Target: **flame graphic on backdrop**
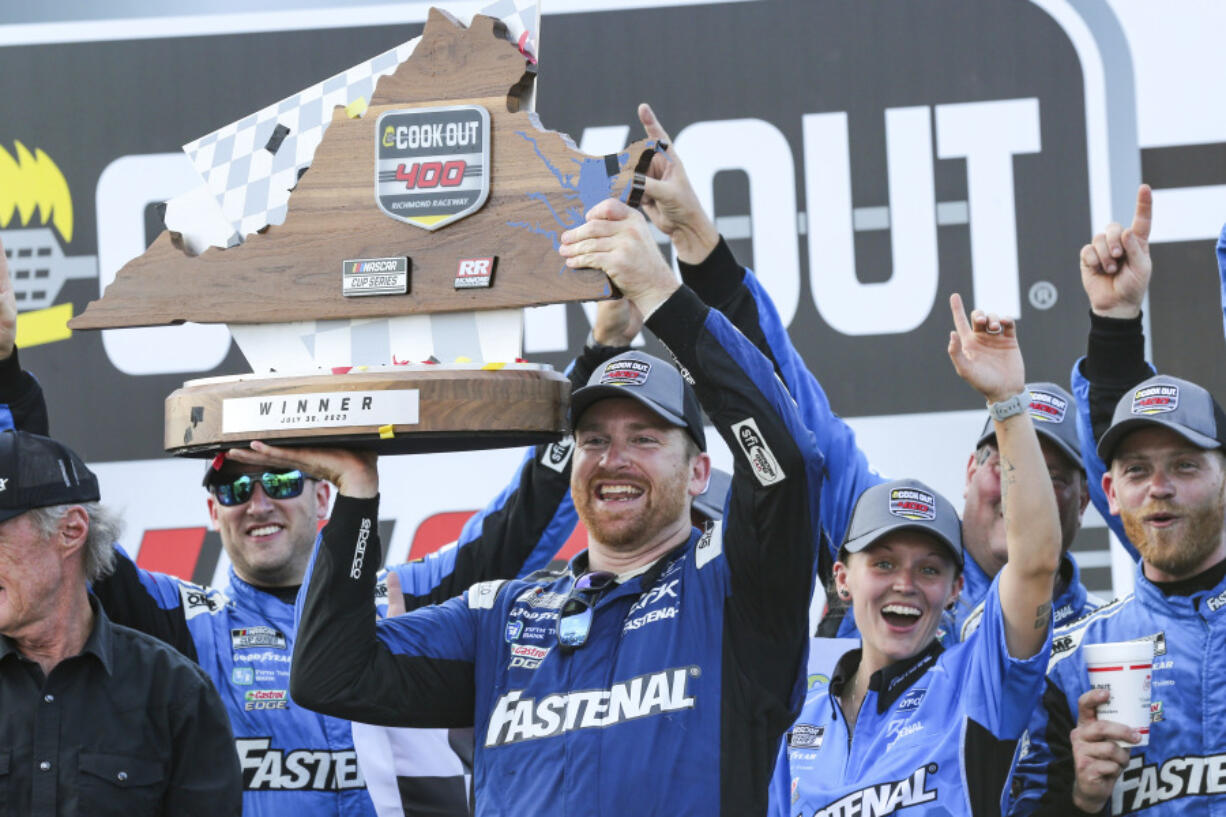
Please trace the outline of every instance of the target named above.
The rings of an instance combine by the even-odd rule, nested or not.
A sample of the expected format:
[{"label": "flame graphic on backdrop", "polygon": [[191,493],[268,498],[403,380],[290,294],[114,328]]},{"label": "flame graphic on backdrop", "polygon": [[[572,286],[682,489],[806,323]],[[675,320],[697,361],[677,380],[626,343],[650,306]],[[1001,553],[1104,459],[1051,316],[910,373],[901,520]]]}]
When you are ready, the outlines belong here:
[{"label": "flame graphic on backdrop", "polygon": [[65,242],[71,242],[73,233],[73,209],[70,191],[66,180],[56,164],[43,150],[36,148],[33,154],[19,141],[15,141],[15,158],[0,145],[0,228],[8,227],[15,213],[20,218],[20,226],[28,225],[36,208],[40,213],[42,224],[52,223]]}]

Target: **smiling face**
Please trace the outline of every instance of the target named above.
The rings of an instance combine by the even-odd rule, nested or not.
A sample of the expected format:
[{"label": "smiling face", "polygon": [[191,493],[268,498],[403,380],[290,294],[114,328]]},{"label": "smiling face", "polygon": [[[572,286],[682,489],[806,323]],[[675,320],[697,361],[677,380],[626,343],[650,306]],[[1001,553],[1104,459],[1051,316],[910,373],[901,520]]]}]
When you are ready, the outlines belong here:
[{"label": "smiling face", "polygon": [[685,430],[672,425],[638,402],[628,398],[605,398],[591,405],[578,420],[575,431],[576,446],[570,486],[576,508],[594,546],[623,551],[637,551],[669,541],[690,529],[690,501],[704,489],[709,471],[709,459],[691,444]]},{"label": "smiling face", "polygon": [[899,530],[887,534],[869,546],[834,565],[835,579],[840,593],[849,592],[863,644],[862,666],[871,672],[919,653],[932,642],[946,606],[957,599],[962,587],[962,579],[947,548],[926,534],[915,530]]},{"label": "smiling face", "polygon": [[1109,471],[1103,476],[1103,485],[1112,513],[1119,514],[1130,540],[1141,554],[1147,577],[1160,581],[1172,581],[1193,576],[1226,557],[1223,522],[1226,512],[1226,477],[1224,473],[1222,451],[1199,449],[1171,430],[1156,425],[1142,428],[1129,434],[1117,446]]},{"label": "smiling face", "polygon": [[[261,587],[284,587],[300,584],[309,561],[319,521],[327,515],[330,490],[328,483],[308,478],[300,496],[279,500],[270,499],[257,479],[250,501],[234,506],[223,506],[211,492],[208,501],[209,515],[238,576],[250,584]],[[266,469],[227,463],[221,475],[220,480],[231,480],[245,473],[257,475]]]},{"label": "smiling face", "polygon": [[[993,577],[1006,562],[1008,555],[1000,487],[1000,457],[997,448],[989,442],[978,448],[968,463],[964,495],[965,501],[962,519],[963,542],[967,551],[987,574]],[[1072,460],[1048,440],[1040,436],[1040,444],[1055,494],[1062,532],[1062,545],[1065,551],[1070,548],[1081,526],[1081,518],[1089,499],[1088,488],[1083,472]]]}]

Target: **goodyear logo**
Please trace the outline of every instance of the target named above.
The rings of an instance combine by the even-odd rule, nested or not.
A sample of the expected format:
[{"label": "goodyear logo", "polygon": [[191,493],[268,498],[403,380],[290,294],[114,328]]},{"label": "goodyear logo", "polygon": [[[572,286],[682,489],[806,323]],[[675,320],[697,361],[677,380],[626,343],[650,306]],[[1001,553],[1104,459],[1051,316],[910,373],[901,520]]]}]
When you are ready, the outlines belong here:
[{"label": "goodyear logo", "polygon": [[1178,407],[1179,399],[1179,387],[1172,385],[1155,385],[1136,390],[1134,394],[1131,407],[1131,414],[1151,415],[1172,412]]},{"label": "goodyear logo", "polygon": [[936,507],[935,498],[931,493],[913,488],[899,488],[891,490],[889,498],[889,511],[892,515],[911,520],[936,520]]}]

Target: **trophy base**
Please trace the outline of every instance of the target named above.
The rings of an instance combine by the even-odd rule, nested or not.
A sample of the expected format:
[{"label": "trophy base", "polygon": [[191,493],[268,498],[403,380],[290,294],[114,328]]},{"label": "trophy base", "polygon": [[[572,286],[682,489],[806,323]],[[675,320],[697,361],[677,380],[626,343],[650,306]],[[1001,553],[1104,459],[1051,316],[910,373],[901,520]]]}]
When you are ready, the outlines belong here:
[{"label": "trophy base", "polygon": [[546,365],[518,363],[497,366],[472,364],[398,366],[328,375],[247,375],[189,381],[166,398],[164,446],[167,452],[178,456],[205,457],[258,440],[278,445],[342,447],[375,450],[382,454],[428,453],[521,446],[554,441],[564,434],[570,381]]}]

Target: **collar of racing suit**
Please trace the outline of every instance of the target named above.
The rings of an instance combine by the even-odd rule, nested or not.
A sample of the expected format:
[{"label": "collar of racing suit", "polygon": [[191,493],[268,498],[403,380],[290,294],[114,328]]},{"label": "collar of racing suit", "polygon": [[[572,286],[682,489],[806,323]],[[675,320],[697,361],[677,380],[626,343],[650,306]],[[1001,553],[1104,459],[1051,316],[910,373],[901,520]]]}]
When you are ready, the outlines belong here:
[{"label": "collar of racing suit", "polygon": [[[1220,563],[1190,579],[1170,584],[1180,584],[1179,590],[1191,592],[1175,592],[1169,595],[1165,594],[1162,588],[1144,576],[1144,562],[1139,562],[1134,568],[1135,583],[1134,596],[1145,606],[1163,615],[1185,619],[1197,619],[1211,622],[1219,618],[1226,621],[1226,574],[1219,574]],[[1212,576],[1218,576],[1218,582],[1211,586],[1206,586]]]},{"label": "collar of racing suit", "polygon": [[1226,558],[1194,576],[1180,580],[1168,582],[1151,581],[1151,583],[1166,596],[1178,595],[1183,596],[1190,596],[1200,591],[1205,591],[1215,588],[1226,576]]},{"label": "collar of racing suit", "polygon": [[[894,704],[901,695],[933,665],[944,649],[938,640],[934,639],[927,648],[912,656],[895,662],[873,673],[869,680],[868,690],[877,693],[877,714],[882,714]],[[862,650],[854,649],[844,654],[839,660],[831,677],[829,688],[832,702],[838,698],[847,682],[856,671],[862,658]]]},{"label": "collar of racing suit", "polygon": [[[687,550],[702,532],[697,528],[692,528],[688,539],[653,562],[636,569],[617,575],[616,580],[618,585],[622,585],[636,576],[642,576],[640,586],[644,588],[651,587],[662,572]],[[573,581],[590,571],[588,551],[586,549],[573,557],[567,568]]]}]

